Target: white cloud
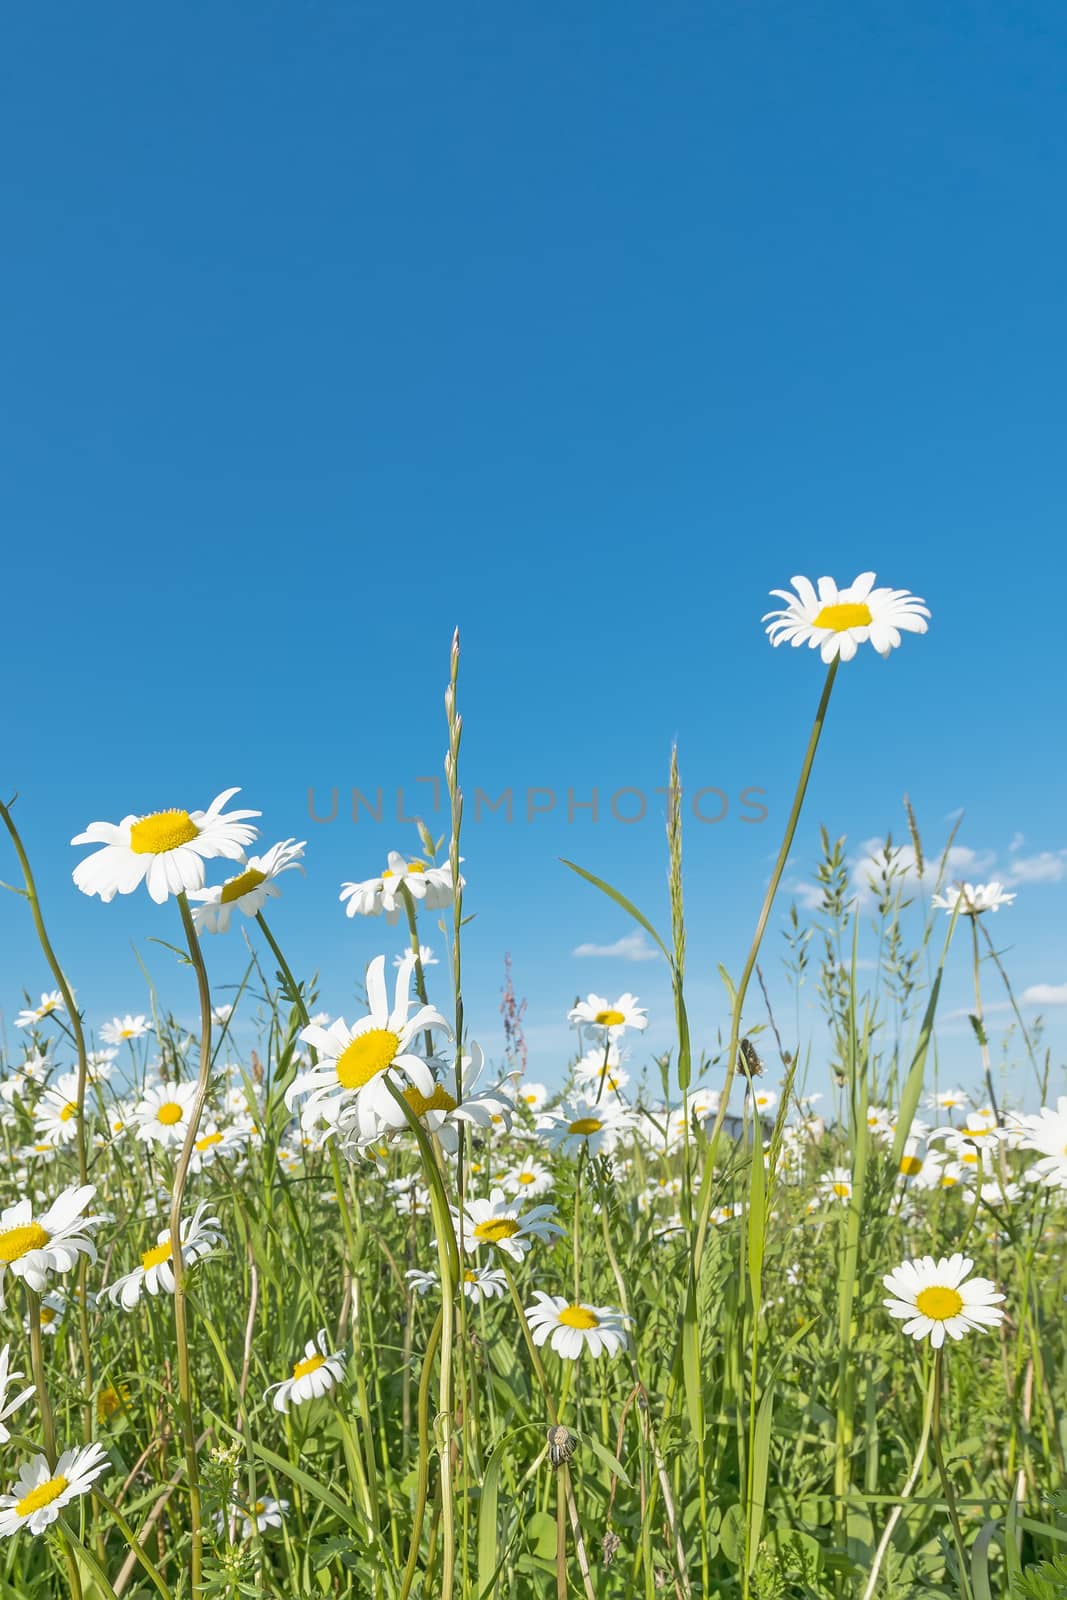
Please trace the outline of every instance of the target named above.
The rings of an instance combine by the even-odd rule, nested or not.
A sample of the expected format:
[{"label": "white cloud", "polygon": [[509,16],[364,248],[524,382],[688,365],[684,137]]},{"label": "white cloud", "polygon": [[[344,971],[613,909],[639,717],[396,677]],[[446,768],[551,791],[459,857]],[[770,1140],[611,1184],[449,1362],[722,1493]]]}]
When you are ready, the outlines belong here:
[{"label": "white cloud", "polygon": [[636,963],[659,959],[660,952],[649,943],[643,931],[639,930],[620,938],[613,943],[605,945],[590,943],[582,943],[571,952],[576,958],[591,958],[617,959]]},{"label": "white cloud", "polygon": [[1009,852],[1013,854],[1019,850],[1025,842],[1025,836],[1020,832],[1016,832],[1013,836],[1009,846]]},{"label": "white cloud", "polygon": [[1023,857],[1016,855],[1012,857],[1009,871],[1005,875],[1005,882],[1012,885],[1017,884],[1057,883],[1067,878],[1067,850],[1062,849],[1057,851],[1043,851],[1033,856]]},{"label": "white cloud", "polygon": [[1067,1005],[1067,983],[1056,985],[1044,983],[1029,985],[1024,991],[1021,997],[1021,1003],[1028,1005],[1053,1006]]},{"label": "white cloud", "polygon": [[[943,852],[924,856],[921,878],[923,885],[932,888],[941,872],[947,884],[961,879],[970,880],[982,879],[996,861],[994,851],[977,851],[968,846],[951,845],[942,863]],[[852,867],[851,884],[858,899],[866,900],[870,897],[872,880],[876,879],[884,864],[884,839],[875,838],[865,841]],[[897,875],[894,881],[918,886],[920,878],[914,847],[909,844],[893,848],[894,867]]]}]

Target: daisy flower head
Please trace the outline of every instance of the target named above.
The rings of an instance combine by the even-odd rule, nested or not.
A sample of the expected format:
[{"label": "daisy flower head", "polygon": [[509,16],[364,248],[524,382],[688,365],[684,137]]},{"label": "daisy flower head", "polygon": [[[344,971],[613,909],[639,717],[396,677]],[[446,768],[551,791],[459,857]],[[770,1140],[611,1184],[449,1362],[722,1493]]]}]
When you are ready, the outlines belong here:
[{"label": "daisy flower head", "polygon": [[575,1360],[586,1350],[596,1357],[603,1353],[614,1356],[624,1349],[628,1341],[627,1324],[631,1319],[618,1309],[608,1306],[591,1306],[567,1301],[564,1296],[553,1296],[537,1290],[534,1295],[535,1304],[525,1309],[524,1314],[531,1330],[534,1344],[541,1347],[547,1342],[554,1351],[565,1359]]},{"label": "daisy flower head", "polygon": [[[42,1334],[55,1336],[63,1324],[66,1311],[66,1299],[60,1294],[51,1291],[41,1299],[37,1321]],[[33,1330],[29,1314],[23,1318],[24,1331],[28,1334]]]},{"label": "daisy flower head", "polygon": [[[419,949],[419,960],[423,968],[439,964],[438,960],[431,946],[420,944]],[[408,951],[404,951],[394,956],[393,964],[394,968],[399,968],[407,958]]]},{"label": "daisy flower head", "polygon": [[629,1076],[622,1066],[619,1048],[612,1042],[606,1050],[597,1048],[588,1052],[575,1064],[574,1071],[575,1080],[587,1091],[592,1084],[594,1091],[618,1095],[629,1084]]},{"label": "daisy flower head", "polygon": [[[507,1279],[503,1270],[485,1267],[465,1268],[460,1275],[460,1283],[466,1298],[476,1306],[484,1300],[503,1296],[507,1289]],[[438,1287],[439,1280],[436,1272],[411,1269],[405,1272],[405,1277],[414,1292],[421,1296]]]},{"label": "daisy flower head", "polygon": [[848,1203],[852,1196],[852,1181],[850,1169],[842,1166],[838,1166],[820,1179],[819,1189],[823,1199],[830,1202]]},{"label": "daisy flower head", "polygon": [[519,1164],[505,1173],[501,1179],[506,1191],[516,1196],[524,1195],[531,1198],[549,1191],[554,1185],[553,1175],[547,1167],[535,1161],[527,1161]]},{"label": "daisy flower head", "polygon": [[0,1496],[0,1538],[10,1536],[26,1526],[34,1535],[42,1533],[57,1520],[60,1510],[72,1500],[87,1493],[95,1480],[111,1467],[107,1454],[99,1444],[93,1443],[87,1446],[66,1451],[60,1456],[53,1470],[44,1454],[40,1454],[22,1467],[17,1479],[8,1493]]},{"label": "daisy flower head", "polygon": [[102,846],[77,864],[73,873],[74,884],[85,894],[98,895],[107,904],[118,894],[131,894],[144,882],[153,901],[161,905],[170,895],[199,890],[204,884],[204,861],[220,857],[242,861],[245,849],[255,838],[258,830],[246,820],[260,815],[259,811],[241,810],[226,812],[225,806],[240,791],[234,787],[219,794],[206,811],[169,810],[142,816],[128,815],[118,824],[95,822],[70,842],[74,845],[91,844]]},{"label": "daisy flower head", "polygon": [[90,1236],[103,1218],[83,1214],[96,1193],[94,1185],[69,1187],[36,1219],[30,1199],[22,1199],[0,1212],[0,1309],[3,1305],[8,1271],[21,1279],[36,1293],[45,1294],[49,1275],[70,1272],[82,1253],[95,1263],[97,1253]]},{"label": "daisy flower head", "polygon": [[932,1093],[926,1097],[925,1103],[928,1109],[950,1112],[961,1108],[967,1104],[967,1096],[961,1089],[953,1088]]},{"label": "daisy flower head", "polygon": [[211,1120],[206,1127],[202,1127],[194,1143],[190,1158],[189,1170],[196,1175],[212,1164],[219,1158],[236,1154],[241,1148],[247,1136],[246,1131],[230,1126],[221,1127]]},{"label": "daisy flower head", "polygon": [[538,1132],[551,1150],[575,1157],[584,1146],[591,1156],[611,1152],[620,1137],[630,1125],[629,1114],[620,1102],[601,1100],[599,1104],[592,1100],[575,1098],[542,1117]]},{"label": "daisy flower head", "polygon": [[190,892],[189,899],[194,902],[193,919],[198,932],[224,933],[228,930],[234,910],[240,910],[245,917],[255,917],[263,908],[267,901],[280,895],[276,880],[284,872],[295,868],[303,872],[301,861],[307,841],[289,839],[276,844],[262,855],[252,856],[243,864],[241,872],[219,885]]},{"label": "daisy flower head", "polygon": [[342,884],[339,898],[346,906],[346,915],[351,918],[357,915],[372,916],[384,913],[388,924],[396,925],[403,905],[403,890],[428,909],[443,909],[452,903],[453,889],[450,863],[436,866],[420,859],[407,859],[398,852],[390,851],[387,858],[388,864],[378,876],[366,880]]},{"label": "daisy flower head", "polygon": [[35,1387],[31,1385],[20,1391],[10,1402],[7,1398],[9,1387],[25,1375],[20,1371],[10,1371],[10,1346],[6,1344],[0,1352],[0,1443],[7,1443],[11,1435],[5,1424],[7,1419],[35,1394]]},{"label": "daisy flower head", "polygon": [[639,1006],[635,996],[627,991],[613,1002],[595,994],[590,993],[585,1002],[579,1002],[568,1014],[568,1019],[574,1026],[585,1028],[608,1040],[616,1040],[628,1027],[642,1031],[648,1026],[647,1009]]},{"label": "daisy flower head", "polygon": [[[277,1499],[266,1495],[250,1504],[237,1499],[233,1503],[233,1510],[240,1519],[240,1526],[237,1531],[239,1540],[243,1542],[268,1528],[280,1529],[290,1508],[290,1502],[286,1499]],[[227,1513],[219,1511],[216,1515],[216,1526],[220,1534],[224,1532],[227,1520]]]},{"label": "daisy flower head", "polygon": [[903,1331],[917,1341],[928,1336],[933,1348],[941,1348],[947,1336],[958,1341],[972,1328],[993,1327],[1002,1322],[1004,1314],[997,1304],[1005,1299],[991,1280],[969,1277],[974,1262],[960,1253],[936,1261],[930,1256],[904,1262],[883,1278],[883,1284],[890,1293],[883,1303],[893,1317],[904,1321]]},{"label": "daisy flower head", "polygon": [[331,1391],[345,1377],[345,1359],[342,1352],[331,1352],[326,1330],[320,1329],[315,1339],[307,1341],[303,1358],[294,1363],[291,1377],[269,1387],[266,1393],[273,1396],[273,1406],[276,1411],[285,1412],[292,1406],[307,1403]]},{"label": "daisy flower head", "polygon": [[58,1146],[71,1142],[75,1139],[78,1129],[78,1073],[63,1074],[52,1086],[44,1090],[34,1109],[34,1129],[36,1140]]},{"label": "daisy flower head", "polygon": [[538,1082],[522,1082],[515,1093],[516,1104],[520,1107],[525,1107],[533,1114],[539,1113],[544,1107],[548,1098],[548,1091],[546,1086]]},{"label": "daisy flower head", "polygon": [[1021,1115],[1015,1119],[1024,1136],[1020,1141],[1020,1148],[1037,1152],[1043,1157],[1033,1165],[1033,1172],[1048,1188],[1067,1189],[1067,1096],[1059,1096],[1055,1109],[1045,1106],[1035,1115]]},{"label": "daisy flower head", "polygon": [[502,1188],[494,1187],[488,1198],[468,1199],[461,1217],[458,1211],[452,1213],[458,1236],[461,1230],[464,1251],[473,1252],[485,1245],[499,1249],[519,1263],[535,1241],[550,1243],[564,1231],[554,1220],[556,1209],[553,1205],[540,1205],[524,1212],[520,1212],[518,1198],[507,1196]]},{"label": "daisy flower head", "polygon": [[181,1146],[184,1142],[197,1092],[197,1083],[169,1083],[147,1088],[143,1097],[134,1109],[133,1118],[137,1125],[137,1137],[139,1141],[157,1143],[165,1146]]},{"label": "daisy flower head", "polygon": [[15,1026],[21,1028],[32,1027],[54,1013],[66,1009],[61,992],[57,991],[42,993],[39,1006],[20,1010],[15,1019]]},{"label": "daisy flower head", "polygon": [[824,663],[852,660],[860,644],[868,642],[884,658],[901,643],[901,632],[925,633],[930,612],[922,600],[905,591],[874,587],[875,573],[861,573],[851,585],[839,590],[833,579],[821,576],[816,587],[803,575],[790,579],[795,591],[771,590],[772,595],[785,601],[784,608],[767,613],[762,620],[769,625],[766,630],[773,647],[786,641],[796,647],[806,643],[812,648],[819,648]]},{"label": "daisy flower head", "polygon": [[1002,884],[996,880],[986,884],[963,883],[949,887],[944,894],[933,894],[931,902],[933,907],[944,910],[951,915],[959,906],[959,915],[976,917],[990,911],[996,912],[1003,906],[1010,905],[1016,898],[1015,893],[1006,893]]},{"label": "daisy flower head", "polygon": [[[511,1085],[506,1082],[492,1087],[476,1088],[484,1067],[484,1056],[479,1044],[472,1042],[470,1055],[463,1055],[459,1064],[459,1084],[454,1066],[432,1058],[428,1063],[434,1075],[434,1091],[428,1096],[412,1083],[401,1091],[402,1098],[427,1131],[436,1136],[447,1153],[454,1154],[459,1147],[460,1125],[464,1123],[487,1129],[491,1126],[510,1127],[513,1108]],[[387,1096],[376,1112],[377,1125],[373,1133],[367,1134],[367,1107],[362,1115],[354,1104],[342,1107],[338,1119],[338,1130],[346,1147],[360,1149],[409,1127],[406,1112],[391,1096]],[[461,1097],[456,1099],[457,1086]]]},{"label": "daisy flower head", "polygon": [[100,1028],[100,1038],[107,1044],[117,1046],[125,1042],[138,1040],[153,1030],[152,1026],[143,1014],[134,1015],[128,1014],[122,1017],[117,1016]]},{"label": "daisy flower head", "polygon": [[428,1062],[409,1048],[422,1032],[438,1029],[449,1032],[447,1021],[434,1007],[420,1005],[411,1016],[410,986],[415,957],[409,955],[397,973],[393,1006],[389,1005],[384,972],[386,958],[381,954],[369,964],[366,981],[369,1014],[349,1028],[341,1017],[326,1028],[313,1024],[303,1029],[299,1037],[319,1054],[317,1064],[293,1080],[284,1097],[289,1111],[298,1095],[308,1094],[309,1103],[344,1097],[351,1108],[349,1125],[359,1139],[373,1139],[395,1104],[388,1084],[400,1087],[403,1078],[430,1101],[438,1088]]},{"label": "daisy flower head", "polygon": [[[138,1305],[143,1291],[156,1296],[162,1291],[173,1295],[175,1286],[171,1234],[169,1227],[157,1233],[157,1243],[142,1254],[140,1265],[110,1285],[103,1291],[111,1301],[129,1311]],[[182,1219],[180,1231],[183,1271],[187,1271],[197,1262],[213,1251],[218,1244],[224,1243],[218,1218],[205,1215],[209,1208],[207,1202],[201,1202],[191,1216]]]},{"label": "daisy flower head", "polygon": [[775,1091],[761,1087],[756,1087],[754,1091],[750,1090],[746,1097],[746,1104],[749,1110],[760,1116],[767,1115],[774,1111],[778,1104],[779,1096]]}]

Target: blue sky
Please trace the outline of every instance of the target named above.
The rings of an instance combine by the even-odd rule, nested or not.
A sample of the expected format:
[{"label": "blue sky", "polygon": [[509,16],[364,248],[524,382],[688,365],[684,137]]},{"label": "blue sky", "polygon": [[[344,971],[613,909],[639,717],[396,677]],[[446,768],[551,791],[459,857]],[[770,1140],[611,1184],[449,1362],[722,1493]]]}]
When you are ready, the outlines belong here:
[{"label": "blue sky", "polygon": [[[724,789],[732,805],[722,824],[687,823],[686,860],[694,1014],[707,1040],[723,1014],[715,965],[741,966],[822,679],[817,658],[768,648],[758,619],[794,571],[849,580],[861,569],[926,596],[935,619],[927,636],[843,670],[790,874],[806,878],[823,820],[853,851],[889,828],[903,838],[906,791],[935,850],[959,807],[977,875],[1013,877],[1019,898],[994,927],[1018,988],[1066,985],[1063,682],[1054,609],[1067,491],[1062,473],[1067,20],[1054,5],[908,4],[466,7],[192,5],[173,11],[52,5],[5,16],[0,131],[13,159],[4,177],[6,338],[0,392],[7,599],[4,766],[60,953],[93,1023],[145,1002],[133,941],[177,1010],[191,1010],[188,978],[151,939],[174,939],[177,913],[140,897],[105,907],[73,890],[69,838],[92,819],[207,801],[233,783],[264,813],[264,838],[309,837],[307,880],[291,875],[272,922],[300,972],[319,971],[322,1006],[345,1012],[367,959],[397,943],[380,924],[346,922],[336,900],[340,880],[372,874],[410,827],[308,821],[308,790],[383,789],[385,811],[442,763],[448,639],[462,628],[465,790],[553,788],[553,814],[468,825],[467,1003],[476,1033],[493,1052],[504,949],[511,950],[538,1075],[559,1077],[575,994],[636,988],[653,1008],[652,1044],[667,1042],[667,976],[657,964],[571,954],[627,935],[624,919],[557,864],[567,854],[623,888],[661,925],[667,923],[661,786],[676,738],[686,785]],[[4,1011],[50,983],[18,901],[0,904]],[[951,1076],[975,1076],[967,1025],[947,1021],[941,1043]],[[625,786],[650,795],[644,823],[613,823],[609,796]],[[209,948],[219,993],[241,965],[234,936]],[[766,790],[767,822],[745,826],[737,798],[746,786]],[[946,991],[946,1012],[969,1003],[962,949]],[[603,816],[566,818],[566,790],[585,800],[598,788]],[[1061,1057],[1067,1007],[1046,1005],[1050,1042]]]}]

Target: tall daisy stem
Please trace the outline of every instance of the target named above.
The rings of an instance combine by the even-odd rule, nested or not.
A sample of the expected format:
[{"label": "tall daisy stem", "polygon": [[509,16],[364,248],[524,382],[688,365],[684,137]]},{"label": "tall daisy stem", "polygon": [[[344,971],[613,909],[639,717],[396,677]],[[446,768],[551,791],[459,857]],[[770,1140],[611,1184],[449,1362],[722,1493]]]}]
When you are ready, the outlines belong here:
[{"label": "tall daisy stem", "polygon": [[[27,854],[8,806],[0,802],[0,814],[11,838],[21,869],[25,886],[24,894],[30,909],[39,942],[66,1007],[78,1061],[78,1076],[76,1098],[76,1145],[80,1186],[88,1185],[88,1156],[84,1112],[88,1078],[87,1053],[83,1027],[73,993],[53,948],[46,929],[33,875]],[[86,1444],[91,1441],[93,1428],[92,1391],[93,1387],[91,1343],[89,1326],[87,1284],[88,1257],[82,1255],[78,1271],[78,1324],[84,1383],[83,1431]]]},{"label": "tall daisy stem", "polygon": [[894,1506],[878,1544],[868,1581],[861,1600],[871,1600],[875,1593],[879,1571],[897,1523],[903,1514],[905,1502],[910,1498],[923,1466],[930,1438],[936,1391],[939,1379],[939,1367],[935,1361],[926,1393],[921,1437],[909,1475],[902,1490],[899,1502]]},{"label": "tall daisy stem", "polygon": [[783,838],[759,916],[752,942],[733,1001],[725,1080],[706,1155],[699,1195],[698,1218],[692,1254],[693,1275],[698,1276],[706,1237],[714,1191],[714,1169],[716,1150],[727,1111],[732,1085],[737,1069],[743,1006],[775,898],[794,839],[839,665],[839,658],[835,658],[829,666],[815,716]]},{"label": "tall daisy stem", "polygon": [[968,1573],[968,1559],[953,1486],[945,1464],[941,1440],[941,1412],[944,1346],[936,1349],[933,1385],[934,1391],[931,1426],[931,1435],[935,1459],[948,1510],[957,1552],[960,1590],[964,1600],[974,1600]]},{"label": "tall daisy stem", "polygon": [[181,1423],[190,1501],[190,1580],[192,1600],[196,1600],[202,1585],[203,1542],[201,1497],[193,1409],[188,1329],[187,1296],[181,1237],[181,1212],[188,1172],[209,1087],[212,1019],[210,989],[206,968],[186,894],[182,891],[177,898],[190,958],[197,977],[201,1019],[200,1057],[197,1084],[185,1137],[175,1173],[170,1214],[170,1238],[174,1280],[175,1331]]}]

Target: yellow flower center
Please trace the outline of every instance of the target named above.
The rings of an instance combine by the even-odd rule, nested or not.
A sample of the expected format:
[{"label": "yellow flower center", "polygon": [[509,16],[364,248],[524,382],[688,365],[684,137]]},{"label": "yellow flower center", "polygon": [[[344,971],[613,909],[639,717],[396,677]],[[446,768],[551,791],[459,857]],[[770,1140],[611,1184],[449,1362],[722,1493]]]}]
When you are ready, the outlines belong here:
[{"label": "yellow flower center", "polygon": [[595,1013],[594,1021],[596,1025],[610,1027],[622,1025],[625,1023],[625,1015],[613,1007]]},{"label": "yellow flower center", "polygon": [[957,1290],[939,1286],[932,1286],[921,1291],[916,1298],[916,1308],[923,1316],[936,1321],[944,1321],[957,1316],[962,1309],[964,1302]]},{"label": "yellow flower center", "polygon": [[119,1037],[122,1039],[129,1039],[133,1037],[135,1031],[131,1028],[124,1028],[119,1031]]},{"label": "yellow flower center", "polygon": [[579,1305],[570,1305],[559,1312],[559,1322],[566,1326],[583,1330],[593,1329],[599,1326],[599,1320],[589,1308]]},{"label": "yellow flower center", "polygon": [[160,1106],[157,1113],[157,1121],[166,1126],[173,1126],[181,1120],[183,1113],[183,1109],[180,1103],[173,1101],[167,1101]]},{"label": "yellow flower center", "polygon": [[943,1174],[940,1180],[940,1187],[947,1188],[956,1186],[958,1180],[953,1174]]},{"label": "yellow flower center", "polygon": [[7,1229],[0,1233],[0,1262],[11,1264],[33,1250],[41,1249],[48,1244],[50,1236],[38,1223],[31,1223]]},{"label": "yellow flower center", "polygon": [[464,1271],[464,1282],[469,1283],[476,1282],[476,1273],[470,1269]]},{"label": "yellow flower center", "polygon": [[168,1260],[171,1255],[171,1244],[169,1239],[142,1254],[142,1267],[146,1272]]},{"label": "yellow flower center", "polygon": [[190,843],[198,837],[200,829],[192,821],[186,810],[172,809],[143,817],[131,825],[130,838],[130,849],[137,854],[161,854]]},{"label": "yellow flower center", "polygon": [[850,1184],[842,1181],[836,1181],[832,1186],[834,1194],[842,1198],[847,1198],[850,1194]]},{"label": "yellow flower center", "polygon": [[65,1123],[77,1115],[77,1106],[75,1102],[69,1102],[65,1104],[60,1113],[60,1121]]},{"label": "yellow flower center", "polygon": [[868,626],[872,623],[872,615],[868,606],[864,603],[840,603],[822,607],[812,625],[817,628],[822,628],[837,632],[845,631],[849,629]]},{"label": "yellow flower center", "polygon": [[46,1481],[34,1489],[18,1502],[15,1509],[18,1516],[26,1517],[50,1504],[64,1493],[70,1484],[68,1480],[63,1474]]},{"label": "yellow flower center", "polygon": [[224,884],[220,898],[220,903],[225,904],[233,903],[259,886],[267,880],[267,875],[255,868],[248,868],[247,870]]},{"label": "yellow flower center", "polygon": [[48,1326],[55,1320],[56,1312],[54,1308],[46,1306],[42,1306],[39,1315],[39,1319],[41,1326]]},{"label": "yellow flower center", "polygon": [[961,1163],[974,1166],[978,1165],[979,1159],[977,1151],[966,1151],[960,1156]]},{"label": "yellow flower center", "polygon": [[905,1176],[913,1176],[920,1172],[922,1168],[922,1159],[913,1155],[904,1155],[901,1160],[899,1169],[901,1174]]},{"label": "yellow flower center", "polygon": [[222,1142],[223,1136],[220,1132],[214,1132],[206,1135],[196,1141],[195,1147],[197,1151],[203,1151]]},{"label": "yellow flower center", "polygon": [[325,1364],[325,1357],[319,1353],[293,1364],[293,1380],[299,1379],[316,1371]]},{"label": "yellow flower center", "polygon": [[569,1124],[568,1132],[583,1135],[590,1135],[600,1131],[603,1125],[599,1118],[589,1116],[576,1119]]},{"label": "yellow flower center", "polygon": [[393,1062],[399,1047],[399,1039],[397,1034],[387,1029],[373,1029],[359,1035],[351,1041],[336,1061],[336,1075],[343,1088],[353,1090],[362,1088]]},{"label": "yellow flower center", "polygon": [[[403,871],[403,875],[418,874],[425,873],[426,869],[426,865],[420,861],[412,861],[407,863]],[[388,868],[383,871],[381,875],[383,879],[397,875],[392,869]]]},{"label": "yellow flower center", "polygon": [[473,1231],[474,1237],[489,1243],[498,1243],[503,1240],[515,1236],[519,1231],[519,1224],[512,1218],[493,1218],[477,1224]]},{"label": "yellow flower center", "polygon": [[449,1112],[456,1108],[457,1102],[442,1085],[437,1084],[431,1096],[427,1097],[412,1085],[403,1091],[404,1097],[416,1116],[421,1117],[430,1111],[440,1111]]},{"label": "yellow flower center", "polygon": [[536,1174],[529,1172],[522,1172],[517,1175],[517,1182],[521,1185],[528,1185],[536,1182]]}]

